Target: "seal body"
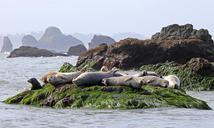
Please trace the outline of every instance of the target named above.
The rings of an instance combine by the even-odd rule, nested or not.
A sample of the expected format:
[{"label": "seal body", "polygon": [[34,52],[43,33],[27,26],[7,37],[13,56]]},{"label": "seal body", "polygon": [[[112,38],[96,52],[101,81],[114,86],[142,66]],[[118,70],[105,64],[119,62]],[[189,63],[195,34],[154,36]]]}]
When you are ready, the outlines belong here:
[{"label": "seal body", "polygon": [[36,78],[32,78],[27,81],[28,82],[32,85],[31,86],[30,90],[37,90],[42,88],[41,84],[39,82]]},{"label": "seal body", "polygon": [[180,79],[175,75],[170,75],[166,76],[163,76],[163,79],[168,81],[169,83],[168,88],[171,88],[180,89]]},{"label": "seal body", "polygon": [[117,71],[110,71],[108,72],[87,72],[83,73],[73,80],[73,83],[77,85],[78,86],[88,86],[97,85],[101,85],[102,83],[102,79],[112,77],[117,77],[122,75],[118,73],[115,72]]},{"label": "seal body", "polygon": [[145,77],[139,77],[138,78],[137,77],[138,81],[140,81],[142,85],[150,85],[154,86],[163,87],[165,88],[168,87],[169,83],[168,81],[156,76],[143,76]]},{"label": "seal body", "polygon": [[119,76],[121,77],[116,77],[104,78],[102,81],[103,84],[107,86],[130,86],[134,88],[140,88],[141,86],[141,84],[139,80],[138,82],[138,77],[128,76]]},{"label": "seal body", "polygon": [[79,71],[77,72],[66,73],[54,72],[50,72],[45,75],[42,77],[42,81],[45,83],[51,83],[53,85],[58,86],[56,85],[61,85],[71,83],[73,82],[73,78],[74,79],[80,75],[81,74],[83,73]]},{"label": "seal body", "polygon": [[140,88],[144,85],[148,85],[162,87],[168,87],[169,83],[168,81],[156,76],[145,76],[141,77],[135,76],[122,76],[120,77],[116,77],[106,78],[102,80],[102,82],[104,85],[111,86],[116,86],[121,85],[126,86],[130,86],[134,88]]},{"label": "seal body", "polygon": [[162,76],[156,73],[157,72],[143,70],[142,72],[132,75],[136,77],[150,76],[155,76],[160,77]]}]

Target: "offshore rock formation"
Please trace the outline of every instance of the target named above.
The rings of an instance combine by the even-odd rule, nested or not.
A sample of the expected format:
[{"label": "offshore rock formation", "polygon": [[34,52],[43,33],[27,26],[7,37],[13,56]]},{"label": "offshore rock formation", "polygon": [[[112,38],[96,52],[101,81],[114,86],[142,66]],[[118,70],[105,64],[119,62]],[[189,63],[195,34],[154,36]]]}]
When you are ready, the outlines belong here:
[{"label": "offshore rock formation", "polygon": [[2,53],[7,52],[11,52],[13,50],[13,46],[9,38],[10,37],[4,37],[3,40],[3,45],[1,51]]},{"label": "offshore rock formation", "polygon": [[67,53],[67,55],[72,56],[77,56],[82,55],[80,54],[87,51],[87,50],[85,46],[83,45],[78,45],[70,47]]},{"label": "offshore rock formation", "polygon": [[[211,109],[207,104],[207,103],[201,100],[192,97],[185,93],[185,91],[173,89],[163,88],[156,87],[148,85],[142,86],[142,88],[136,89],[129,86],[106,86],[96,85],[89,87],[85,86],[79,87],[73,84],[69,84],[63,85],[56,87],[48,83],[48,84],[44,85],[42,89],[25,91],[18,94],[3,101],[8,104],[18,104],[31,105],[41,107],[66,108],[80,108],[103,109],[139,109],[167,107],[190,108],[209,110]],[[61,67],[60,71],[67,72],[71,72],[79,70],[71,65],[66,63]]]},{"label": "offshore rock formation", "polygon": [[64,54],[58,53],[54,53],[50,51],[43,49],[39,49],[35,47],[23,46],[19,47],[21,48],[15,49],[13,50],[8,57],[8,58],[21,57],[47,57],[62,56],[67,56]]},{"label": "offshore rock formation", "polygon": [[22,45],[24,46],[37,47],[39,46],[37,45],[39,45],[37,40],[36,39],[36,38],[31,35],[25,35],[22,39]]},{"label": "offshore rock formation", "polygon": [[209,34],[208,30],[203,29],[197,30],[193,29],[193,26],[189,24],[181,26],[177,25],[172,25],[162,28],[161,32],[154,34],[151,39],[147,40],[142,40],[134,39],[130,38],[122,40],[109,46],[105,45],[101,45],[95,48],[90,50],[83,54],[78,58],[77,67],[88,64],[87,63],[97,70],[99,70],[102,66],[106,66],[110,69],[116,67],[127,70],[128,69],[138,68],[139,67],[146,64],[150,64],[163,63],[167,61],[173,61],[177,63],[184,64],[192,58],[197,57],[205,58],[209,61],[214,61],[214,44],[210,34]]},{"label": "offshore rock formation", "polygon": [[67,52],[68,50],[71,46],[75,46],[80,44],[84,44],[79,40],[70,35],[65,35],[61,32],[59,28],[54,27],[50,27],[46,29],[44,34],[39,41],[39,45],[38,48],[48,49],[49,50],[53,50],[59,52]]},{"label": "offshore rock formation", "polygon": [[94,36],[90,43],[89,44],[89,49],[95,48],[96,47],[100,45],[101,44],[105,44],[110,45],[114,43],[116,41],[110,37],[101,35],[94,35]]}]

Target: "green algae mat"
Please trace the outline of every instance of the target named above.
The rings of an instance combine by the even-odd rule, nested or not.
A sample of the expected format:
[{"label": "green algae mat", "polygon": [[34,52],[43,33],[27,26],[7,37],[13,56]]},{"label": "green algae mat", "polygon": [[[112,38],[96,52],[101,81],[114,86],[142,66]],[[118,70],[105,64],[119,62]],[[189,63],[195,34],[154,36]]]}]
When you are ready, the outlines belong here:
[{"label": "green algae mat", "polygon": [[141,89],[134,89],[130,87],[124,86],[94,86],[81,88],[74,85],[65,85],[61,87],[56,88],[48,83],[43,89],[37,90],[25,91],[19,94],[4,101],[5,103],[10,104],[18,104],[31,105],[39,107],[44,107],[46,106],[54,108],[79,108],[102,109],[137,109],[150,108],[167,107],[190,108],[209,110],[211,109],[207,104],[207,103],[201,100],[192,97],[188,95],[183,91],[171,89],[155,87],[147,85],[142,87]]}]

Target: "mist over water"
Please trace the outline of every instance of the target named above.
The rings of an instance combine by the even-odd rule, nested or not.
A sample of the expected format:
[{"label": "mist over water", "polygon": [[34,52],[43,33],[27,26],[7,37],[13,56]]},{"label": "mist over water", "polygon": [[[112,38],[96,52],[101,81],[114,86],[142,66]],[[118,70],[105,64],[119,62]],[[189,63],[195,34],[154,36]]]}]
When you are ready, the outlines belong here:
[{"label": "mist over water", "polygon": [[[214,124],[214,111],[210,110],[183,109],[173,108],[144,109],[134,110],[103,110],[81,109],[62,109],[40,108],[28,106],[20,105],[8,105],[0,102],[0,128],[30,128],[28,127],[36,128],[69,128],[73,127],[78,128],[85,128],[87,127],[92,128],[96,127],[103,128],[111,127],[112,128],[130,128],[128,127],[137,128],[163,128],[167,127],[172,128],[179,128],[183,127],[194,128],[213,128]],[[46,73],[47,71],[51,71],[58,70],[63,63],[67,62],[75,64],[77,60],[77,57],[54,57],[46,58],[42,57],[36,58],[19,58],[7,59],[5,54],[0,54],[0,101],[4,100],[8,97],[12,96],[20,92],[27,87],[27,79],[33,77],[40,78],[42,74]],[[203,100],[207,101],[210,106],[214,109],[214,92],[187,92],[192,95]]]}]

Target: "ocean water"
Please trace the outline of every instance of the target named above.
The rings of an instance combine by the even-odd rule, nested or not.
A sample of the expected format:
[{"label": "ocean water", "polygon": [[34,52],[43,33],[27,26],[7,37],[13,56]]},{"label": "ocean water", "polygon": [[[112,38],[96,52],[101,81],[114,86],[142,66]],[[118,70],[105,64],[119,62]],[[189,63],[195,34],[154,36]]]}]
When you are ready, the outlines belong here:
[{"label": "ocean water", "polygon": [[[26,82],[29,78],[33,77],[40,78],[42,74],[46,73],[48,71],[53,71],[58,70],[61,65],[65,62],[76,63],[77,57],[54,57],[46,58],[42,57],[36,58],[17,58],[7,59],[5,54],[0,54],[0,123],[0,128],[95,128],[163,128],[214,128],[214,111],[212,110],[181,109],[175,108],[142,109],[136,110],[102,110],[80,109],[62,109],[40,108],[33,107],[29,106],[19,105],[9,105],[2,103],[3,100],[20,92],[27,88],[28,83]],[[214,92],[187,92],[193,96],[205,100],[214,110]]]}]

